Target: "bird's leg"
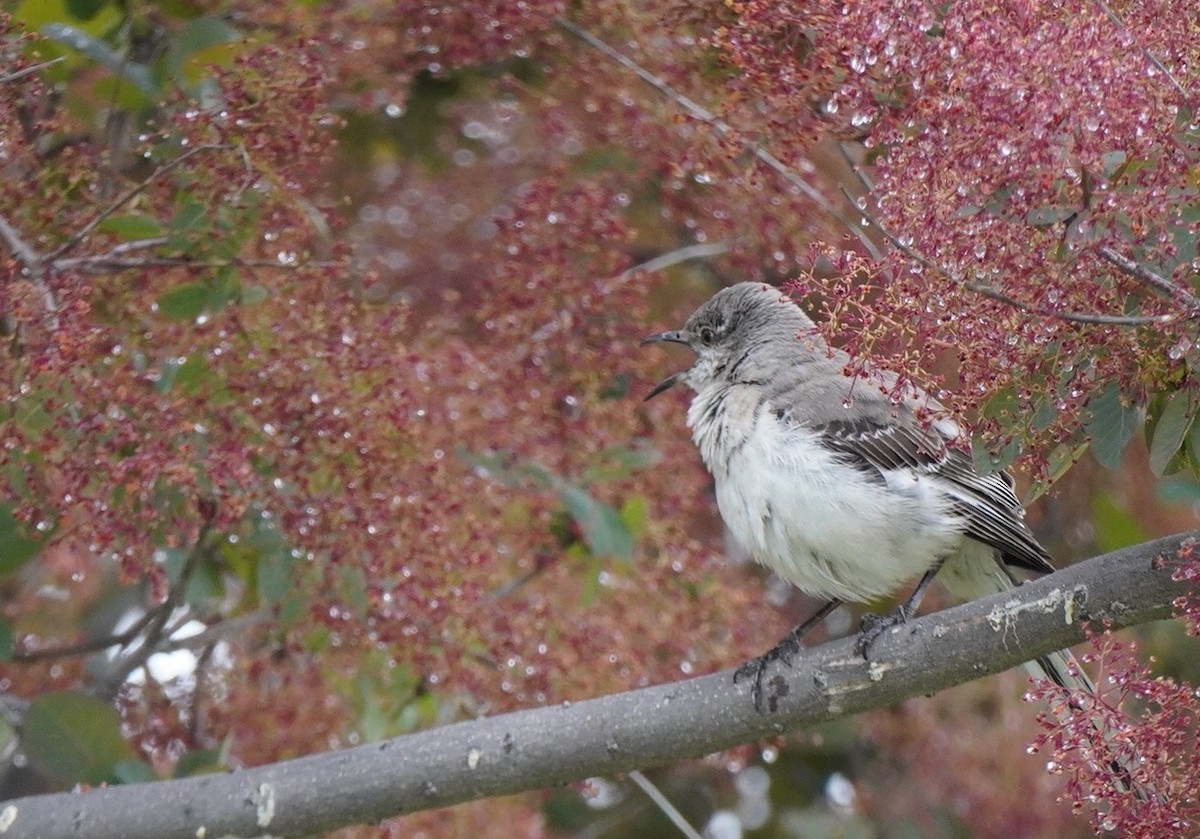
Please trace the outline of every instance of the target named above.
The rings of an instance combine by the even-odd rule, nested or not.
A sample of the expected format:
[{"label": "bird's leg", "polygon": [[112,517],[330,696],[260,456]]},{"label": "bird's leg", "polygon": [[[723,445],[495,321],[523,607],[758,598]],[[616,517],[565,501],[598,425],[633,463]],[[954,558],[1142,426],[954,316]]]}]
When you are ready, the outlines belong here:
[{"label": "bird's leg", "polygon": [[944,563],[944,560],[940,560],[924,574],[907,600],[891,613],[886,615],[864,614],[861,619],[859,635],[855,644],[855,649],[864,659],[868,658],[869,651],[876,639],[887,629],[907,622],[916,612],[928,588]]},{"label": "bird's leg", "polygon": [[[763,655],[745,662],[735,671],[733,680],[735,684],[742,678],[752,677],[752,699],[757,712],[763,712],[762,701],[763,695],[762,684],[764,673],[768,665],[777,660],[791,667],[792,657],[802,648],[801,641],[811,630],[841,605],[842,600],[832,599],[819,608],[815,613],[793,629],[774,647]],[[772,696],[769,710],[775,711],[777,696]]]}]

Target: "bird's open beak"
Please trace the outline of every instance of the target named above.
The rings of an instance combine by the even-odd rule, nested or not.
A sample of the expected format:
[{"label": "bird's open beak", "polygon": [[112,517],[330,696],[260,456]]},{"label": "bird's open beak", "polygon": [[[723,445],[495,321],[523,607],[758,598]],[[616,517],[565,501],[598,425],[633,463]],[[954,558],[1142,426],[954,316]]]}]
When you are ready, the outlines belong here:
[{"label": "bird's open beak", "polygon": [[[680,343],[686,345],[690,344],[682,331],[672,330],[650,336],[642,340],[641,346],[653,343],[669,342]],[[647,401],[669,389],[677,383],[686,371],[681,371],[665,379],[652,389],[648,395],[643,400]]]}]

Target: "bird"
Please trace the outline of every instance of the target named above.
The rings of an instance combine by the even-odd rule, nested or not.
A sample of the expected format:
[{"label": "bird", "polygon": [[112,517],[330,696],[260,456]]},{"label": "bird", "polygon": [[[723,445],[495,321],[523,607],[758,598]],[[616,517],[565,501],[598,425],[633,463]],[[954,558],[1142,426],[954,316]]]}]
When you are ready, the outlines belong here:
[{"label": "bird", "polygon": [[[802,308],[777,288],[764,283],[742,282],[718,291],[688,318],[683,328],[648,336],[642,344],[679,343],[694,351],[695,363],[661,381],[645,398],[650,399],[681,383],[694,392],[685,418],[703,462],[714,479],[717,507],[729,531],[753,558],[824,605],[765,654],[738,667],[733,679],[751,678],[754,707],[762,712],[764,671],[776,660],[790,665],[804,635],[843,603],[867,603],[892,594],[917,579],[912,595],[891,615],[865,617],[855,646],[865,658],[879,634],[914,614],[935,575],[957,597],[968,601],[1017,586],[1016,569],[1042,574],[1055,571],[1049,554],[1029,528],[1010,471],[978,472],[963,429],[934,397],[885,370],[856,376],[850,355],[828,344]],[[1060,650],[1029,663],[1030,670],[1065,688],[1095,690],[1070,653]],[[777,696],[767,704],[775,711]]]}]

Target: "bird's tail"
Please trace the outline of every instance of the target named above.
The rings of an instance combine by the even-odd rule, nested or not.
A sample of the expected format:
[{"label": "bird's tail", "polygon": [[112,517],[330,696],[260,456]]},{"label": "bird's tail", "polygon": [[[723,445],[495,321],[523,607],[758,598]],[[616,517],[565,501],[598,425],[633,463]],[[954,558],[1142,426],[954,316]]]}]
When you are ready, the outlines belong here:
[{"label": "bird's tail", "polygon": [[[1090,713],[1092,726],[1099,740],[1094,751],[1098,754],[1111,755],[1118,750],[1119,732],[1114,724],[1092,708],[1100,699],[1096,686],[1084,671],[1075,657],[1067,649],[1046,654],[1025,664],[1027,671],[1036,679],[1046,679],[1063,690],[1065,702],[1050,711],[1063,724],[1073,714]],[[939,577],[956,596],[969,600],[1014,589],[1019,583],[1007,567],[1001,564],[989,548],[986,562],[979,556],[964,555],[956,562],[948,563]],[[1141,801],[1157,800],[1155,792],[1137,779],[1141,773],[1135,772],[1138,761],[1123,757],[1097,758],[1097,771],[1107,763],[1116,790],[1125,793],[1132,791]]]},{"label": "bird's tail", "polygon": [[[1092,713],[1091,726],[1103,745],[1097,750],[1110,753],[1116,750],[1117,730],[1099,714],[1089,710],[1082,697],[1095,697],[1099,700],[1097,688],[1081,667],[1077,659],[1068,650],[1060,650],[1045,655],[1025,664],[1027,671],[1036,679],[1047,679],[1065,692],[1066,705],[1057,709],[1052,708],[1051,712],[1061,722],[1067,722],[1071,714]],[[1138,780],[1134,762],[1126,757],[1111,757],[1107,767],[1116,790],[1123,793],[1132,791],[1140,801],[1150,801],[1156,798],[1154,791]]]}]

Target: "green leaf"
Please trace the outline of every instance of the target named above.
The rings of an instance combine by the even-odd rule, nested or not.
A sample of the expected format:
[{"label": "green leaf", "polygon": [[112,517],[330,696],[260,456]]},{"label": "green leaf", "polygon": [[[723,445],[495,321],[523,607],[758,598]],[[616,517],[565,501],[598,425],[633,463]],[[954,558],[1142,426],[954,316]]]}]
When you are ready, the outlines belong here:
[{"label": "green leaf", "polygon": [[241,293],[240,302],[243,306],[252,306],[267,300],[270,296],[268,289],[260,284],[254,284],[242,289]]},{"label": "green leaf", "polygon": [[361,566],[353,565],[341,565],[338,569],[338,578],[337,593],[359,618],[365,618],[369,610],[369,598],[365,574]]},{"label": "green leaf", "polygon": [[0,504],[0,577],[13,573],[41,551],[45,541],[27,537],[25,527],[12,516],[12,507]]},{"label": "green leaf", "polygon": [[1048,226],[1062,222],[1078,212],[1078,209],[1050,206],[1030,209],[1026,215],[1026,222],[1033,226]]},{"label": "green leaf", "polygon": [[1110,469],[1116,469],[1120,464],[1125,448],[1135,432],[1139,421],[1140,413],[1137,407],[1123,404],[1119,385],[1115,382],[1110,382],[1101,395],[1090,400],[1088,404],[1089,415],[1084,424],[1091,441],[1093,455],[1100,464]]},{"label": "green leaf", "polygon": [[209,289],[204,283],[192,282],[178,286],[160,296],[157,301],[159,309],[166,316],[174,320],[193,320],[204,311],[209,298]]},{"label": "green leaf", "polygon": [[98,225],[100,231],[113,233],[123,240],[130,241],[148,239],[159,237],[164,234],[164,230],[157,220],[151,217],[139,215],[122,215],[109,217]]},{"label": "green leaf", "polygon": [[622,506],[620,513],[621,520],[630,534],[635,538],[639,537],[645,533],[647,518],[648,518],[646,496],[638,495],[629,498]]},{"label": "green leaf", "polygon": [[169,247],[186,252],[194,246],[194,237],[188,235],[204,229],[206,218],[206,211],[204,206],[191,200],[186,200],[180,204],[168,225],[170,236]]},{"label": "green leaf", "polygon": [[1137,517],[1126,508],[1118,504],[1108,492],[1101,492],[1094,498],[1092,519],[1095,529],[1096,544],[1099,551],[1105,553],[1143,542],[1148,538]]},{"label": "green leaf", "polygon": [[583,533],[585,543],[592,554],[598,556],[610,556],[622,559],[631,559],[634,549],[634,539],[615,508],[596,499],[584,489],[572,486],[559,486],[559,493],[569,513],[579,525]]},{"label": "green leaf", "polygon": [[979,436],[972,438],[972,457],[975,468],[981,475],[985,475],[1000,471],[1012,464],[1020,453],[1020,443],[1016,438],[1007,440],[999,451],[993,452]]},{"label": "green leaf", "polygon": [[24,750],[31,764],[40,772],[65,784],[85,783],[95,785],[116,780],[117,763],[136,759],[133,750],[121,735],[118,715],[112,706],[96,698],[73,692],[43,694],[31,703],[25,719],[22,741]]},{"label": "green leaf", "polygon": [[266,605],[271,606],[279,605],[291,590],[291,562],[287,551],[280,549],[265,552],[259,559],[255,569],[255,582],[259,596]]},{"label": "green leaf", "polygon": [[84,21],[90,20],[98,14],[107,4],[109,0],[66,0],[66,8],[72,17]]},{"label": "green leaf", "polygon": [[118,761],[113,765],[112,776],[120,784],[145,783],[160,780],[151,766],[146,761],[135,759]]},{"label": "green leaf", "polygon": [[2,618],[0,618],[0,661],[6,661],[11,660],[13,652],[14,640],[14,633],[11,624]]},{"label": "green leaf", "polygon": [[1027,504],[1043,494],[1076,462],[1084,455],[1088,448],[1088,443],[1077,443],[1068,442],[1058,445],[1049,456],[1045,476],[1033,484],[1025,500]]},{"label": "green leaf", "polygon": [[218,773],[226,771],[219,751],[214,749],[207,749],[187,752],[177,762],[172,776],[178,778],[204,774]]},{"label": "green leaf", "polygon": [[1174,393],[1168,398],[1155,425],[1152,439],[1150,443],[1150,466],[1154,475],[1162,476],[1181,447],[1194,421],[1198,407],[1195,395],[1191,389],[1185,389]]},{"label": "green leaf", "polygon": [[211,394],[219,388],[213,381],[214,376],[203,355],[196,354],[188,357],[181,364],[175,359],[169,359],[163,363],[156,386],[159,393],[165,393],[178,386],[187,395],[194,395],[202,391]]},{"label": "green leaf", "polygon": [[240,38],[239,33],[219,17],[205,16],[191,20],[181,27],[171,41],[166,59],[172,75],[187,83],[194,83],[200,79],[199,74],[187,72],[190,65],[222,63],[223,50],[213,50],[212,47],[221,47]]},{"label": "green leaf", "polygon": [[138,88],[141,92],[149,97],[155,97],[158,91],[158,86],[147,66],[129,61],[102,40],[77,27],[62,23],[47,23],[41,27],[41,34],[51,40],[75,50],[116,75],[120,76]]}]

